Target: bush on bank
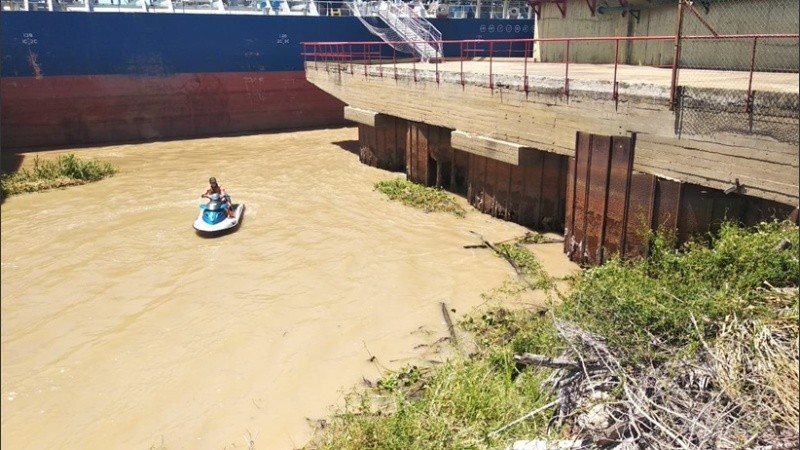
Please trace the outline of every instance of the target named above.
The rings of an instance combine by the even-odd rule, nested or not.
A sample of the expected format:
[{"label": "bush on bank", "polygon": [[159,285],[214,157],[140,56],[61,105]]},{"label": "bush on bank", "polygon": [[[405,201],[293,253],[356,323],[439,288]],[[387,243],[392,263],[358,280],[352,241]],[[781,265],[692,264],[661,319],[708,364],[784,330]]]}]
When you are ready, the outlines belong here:
[{"label": "bush on bank", "polygon": [[29,170],[24,168],[11,174],[3,174],[0,178],[0,191],[3,197],[29,192],[35,192],[98,181],[116,173],[117,169],[107,162],[80,159],[73,154],[61,155],[54,161],[40,160],[38,154],[34,160],[33,168]]},{"label": "bush on bank", "polygon": [[[721,395],[734,397],[744,392],[770,403],[761,406],[755,401],[753,408],[765,408],[765,420],[777,413],[790,429],[797,428],[798,273],[798,226],[775,221],[747,229],[727,222],[716,235],[678,247],[667,233],[652,233],[650,258],[637,261],[613,260],[602,266],[586,270],[576,278],[570,293],[548,311],[509,310],[497,305],[476,316],[466,318],[460,324],[473,335],[476,348],[470,356],[452,358],[440,366],[424,370],[416,369],[412,378],[389,374],[388,378],[414,380],[406,385],[379,382],[376,389],[353,393],[342,413],[334,416],[308,449],[320,450],[421,449],[506,449],[514,440],[544,437],[555,439],[566,437],[547,427],[550,414],[525,415],[550,403],[554,395],[543,382],[553,369],[524,369],[514,363],[513,356],[526,352],[555,357],[570,345],[557,332],[552,318],[569,321],[607,339],[607,345],[630,367],[679,367],[695,354],[711,347],[719,358],[731,357],[729,368],[741,366],[742,373],[722,373],[718,381]],[[550,290],[552,283],[532,282],[524,285]],[[503,288],[506,296],[524,290],[521,283],[518,289]],[[762,416],[763,411],[747,410],[748,417]],[[791,244],[789,251],[775,248],[782,242]],[[775,294],[788,288],[789,295]],[[516,255],[522,262],[531,257]],[[769,335],[774,342],[763,341]]]}]

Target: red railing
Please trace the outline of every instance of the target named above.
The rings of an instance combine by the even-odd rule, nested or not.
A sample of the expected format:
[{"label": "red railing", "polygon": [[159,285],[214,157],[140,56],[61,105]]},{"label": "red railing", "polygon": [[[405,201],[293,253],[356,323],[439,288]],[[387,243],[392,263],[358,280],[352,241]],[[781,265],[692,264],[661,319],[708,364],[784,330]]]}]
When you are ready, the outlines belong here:
[{"label": "red railing", "polygon": [[[752,107],[754,74],[760,71],[798,73],[797,61],[789,61],[786,67],[772,67],[765,70],[756,70],[756,54],[759,42],[766,39],[793,40],[796,47],[800,34],[747,34],[749,35],[681,36],[680,41],[674,36],[548,38],[535,39],[441,41],[448,61],[460,61],[460,79],[462,85],[466,84],[465,73],[475,74],[464,67],[465,62],[479,60],[488,65],[488,85],[491,90],[495,88],[495,63],[501,59],[505,61],[514,60],[522,64],[522,91],[529,92],[529,77],[536,72],[536,65],[541,63],[531,57],[535,44],[551,45],[561,43],[564,47],[563,69],[563,92],[565,96],[570,96],[570,65],[576,65],[570,59],[570,47],[578,43],[586,43],[598,45],[605,43],[614,45],[613,70],[611,77],[612,89],[611,96],[614,101],[619,101],[619,66],[624,65],[620,61],[620,43],[630,43],[640,41],[674,41],[676,48],[697,41],[753,41],[751,53],[736,71],[741,72],[747,70],[749,74],[746,90],[747,111]],[[383,77],[385,68],[389,66],[393,69],[394,77],[398,78],[398,64],[411,62],[413,78],[417,82],[420,70],[417,66],[418,61],[411,58],[400,58],[395,50],[386,42],[303,42],[303,54],[307,69],[347,71],[353,75],[356,66],[363,66],[364,76],[369,76],[369,67],[378,66],[378,76]],[[676,103],[676,89],[679,83],[679,70],[683,68],[704,69],[700,67],[682,67],[673,57],[670,82],[670,108]],[[433,62],[436,82],[441,82],[441,72],[438,60]],[[430,65],[426,65],[425,71],[430,72]]]}]

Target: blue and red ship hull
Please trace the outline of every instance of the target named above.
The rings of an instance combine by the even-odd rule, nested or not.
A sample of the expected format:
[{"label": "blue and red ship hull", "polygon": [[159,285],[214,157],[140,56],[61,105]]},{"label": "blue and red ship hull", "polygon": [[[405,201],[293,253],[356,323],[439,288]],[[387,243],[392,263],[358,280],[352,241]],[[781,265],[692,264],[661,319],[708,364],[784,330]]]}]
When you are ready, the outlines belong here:
[{"label": "blue and red ship hull", "polygon": [[[0,98],[0,145],[4,149],[42,148],[60,146],[78,146],[131,141],[145,141],[343,125],[343,104],[305,80],[301,42],[338,41],[378,41],[355,17],[237,15],[4,11],[0,16],[2,47]],[[431,19],[446,40],[532,38],[532,22],[517,20],[457,19]]]}]

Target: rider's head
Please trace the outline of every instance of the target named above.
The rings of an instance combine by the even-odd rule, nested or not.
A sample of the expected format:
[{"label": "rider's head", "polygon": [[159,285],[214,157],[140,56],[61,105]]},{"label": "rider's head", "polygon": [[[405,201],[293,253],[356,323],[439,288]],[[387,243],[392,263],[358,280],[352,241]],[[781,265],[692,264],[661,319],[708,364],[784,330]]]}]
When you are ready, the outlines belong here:
[{"label": "rider's head", "polygon": [[211,177],[209,180],[209,184],[212,186],[216,186],[217,184],[216,178],[215,177]]}]

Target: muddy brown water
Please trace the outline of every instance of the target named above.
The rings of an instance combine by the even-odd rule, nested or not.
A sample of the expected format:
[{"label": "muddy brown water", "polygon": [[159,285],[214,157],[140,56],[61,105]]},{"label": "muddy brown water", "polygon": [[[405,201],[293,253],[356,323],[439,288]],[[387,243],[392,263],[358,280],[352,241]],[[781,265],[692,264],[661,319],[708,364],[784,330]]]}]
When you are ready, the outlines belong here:
[{"label": "muddy brown water", "polygon": [[[515,275],[508,264],[487,250],[463,248],[479,242],[475,232],[494,242],[523,235],[528,229],[472,211],[464,218],[423,212],[392,201],[373,189],[376,181],[404,176],[362,165],[354,152],[357,129],[346,128],[251,136],[113,146],[59,152],[110,161],[121,172],[101,182],[54,191],[10,197],[2,204],[2,404],[2,449],[246,449],[251,438],[256,449],[287,450],[303,446],[314,433],[309,420],[323,419],[343,403],[344,395],[364,378],[372,380],[406,365],[447,356],[430,344],[449,335],[439,302],[455,309],[454,320],[486,303],[482,295]],[[237,232],[213,240],[197,236],[191,227],[208,177],[213,175],[247,211]],[[556,273],[575,270],[556,245],[542,246],[540,258]],[[26,154],[23,166],[31,164],[33,157]],[[58,152],[46,152],[40,158],[54,157]]]}]

